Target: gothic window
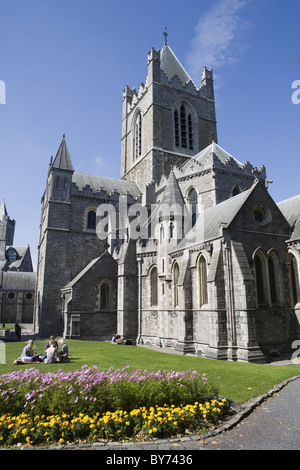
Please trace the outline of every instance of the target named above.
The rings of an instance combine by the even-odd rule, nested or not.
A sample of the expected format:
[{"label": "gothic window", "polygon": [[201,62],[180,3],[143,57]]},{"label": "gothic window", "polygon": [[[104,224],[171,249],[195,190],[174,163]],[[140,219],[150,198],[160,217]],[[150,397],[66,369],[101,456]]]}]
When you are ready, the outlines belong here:
[{"label": "gothic window", "polygon": [[181,138],[181,145],[183,148],[187,148],[187,129],[185,105],[181,105],[180,110],[180,120]]},{"label": "gothic window", "polygon": [[255,271],[256,289],[257,301],[258,306],[265,305],[267,304],[266,281],[265,257],[263,254],[264,253],[257,252],[255,255],[254,259]]},{"label": "gothic window", "polygon": [[268,256],[268,269],[269,279],[270,293],[270,297],[271,305],[278,304],[280,303],[280,287],[278,275],[279,271],[278,263],[278,259],[275,253],[271,252]]},{"label": "gothic window", "polygon": [[134,160],[138,159],[141,156],[142,152],[142,117],[141,112],[139,112],[136,118],[134,128]]},{"label": "gothic window", "polygon": [[150,274],[150,290],[151,302],[151,306],[157,306],[158,304],[158,276],[157,267],[155,266],[151,269]]},{"label": "gothic window", "polygon": [[297,261],[294,255],[290,253],[290,262],[291,274],[292,294],[292,305],[295,306],[299,301],[299,294],[300,286],[298,270]]},{"label": "gothic window", "polygon": [[241,193],[241,188],[240,190],[239,186],[236,185],[233,189],[232,192],[232,196],[235,196]]},{"label": "gothic window", "polygon": [[180,140],[179,127],[179,123],[178,110],[175,110],[174,115],[175,133],[175,146],[178,147],[180,146]]},{"label": "gothic window", "polygon": [[193,150],[194,148],[194,130],[193,123],[192,114],[189,108],[186,104],[180,103],[182,104],[178,105],[174,111],[174,126],[175,146],[178,148]]},{"label": "gothic window", "polygon": [[173,271],[173,275],[174,293],[174,307],[177,307],[179,302],[178,295],[178,289],[179,271],[179,267],[177,261],[174,265]]},{"label": "gothic window", "polygon": [[30,292],[26,293],[25,296],[26,300],[30,301],[31,300],[33,299],[33,294]]},{"label": "gothic window", "polygon": [[207,266],[205,258],[203,255],[200,255],[198,266],[199,287],[199,304],[200,308],[204,305],[208,303],[207,282]]},{"label": "gothic window", "polygon": [[188,203],[190,206],[190,211],[192,219],[191,222],[192,222],[192,226],[194,226],[196,221],[198,210],[197,211],[198,199],[198,195],[195,189],[193,188],[189,191],[188,198]]},{"label": "gothic window", "polygon": [[110,301],[109,303],[110,297],[110,289],[108,284],[104,282],[104,283],[101,284],[100,291],[100,308],[103,309],[108,309],[110,306]]},{"label": "gothic window", "polygon": [[87,215],[87,229],[95,230],[96,228],[96,212],[94,210],[90,210]]}]

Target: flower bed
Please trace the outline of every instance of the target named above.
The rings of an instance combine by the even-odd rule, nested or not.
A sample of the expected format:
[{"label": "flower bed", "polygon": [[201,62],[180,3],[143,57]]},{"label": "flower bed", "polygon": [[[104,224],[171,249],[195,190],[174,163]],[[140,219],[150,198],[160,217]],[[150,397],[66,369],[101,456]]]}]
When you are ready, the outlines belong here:
[{"label": "flower bed", "polygon": [[146,437],[162,437],[185,433],[188,430],[204,430],[218,423],[228,410],[227,400],[208,399],[212,395],[216,396],[217,389],[207,378],[205,374],[201,376],[195,371],[172,372],[161,371],[149,373],[139,370],[130,373],[127,367],[117,370],[110,369],[101,371],[95,366],[88,368],[84,366],[81,370],[65,373],[61,370],[42,374],[39,370],[31,368],[0,376],[0,445],[5,446],[27,443],[33,445],[57,442],[63,443],[81,440],[94,441],[101,439],[123,440],[130,439],[142,439]]}]

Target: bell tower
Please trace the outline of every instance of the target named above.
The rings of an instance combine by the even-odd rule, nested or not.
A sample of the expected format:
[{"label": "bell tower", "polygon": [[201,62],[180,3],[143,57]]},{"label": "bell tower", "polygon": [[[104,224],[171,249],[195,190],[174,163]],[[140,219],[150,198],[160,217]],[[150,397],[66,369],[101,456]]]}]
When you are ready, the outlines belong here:
[{"label": "bell tower", "polygon": [[121,178],[135,181],[143,192],[150,183],[159,183],[162,176],[168,177],[172,167],[179,166],[206,147],[213,141],[217,142],[217,137],[212,70],[203,69],[202,76],[202,83],[198,89],[192,79],[177,58],[167,42],[167,34],[165,30],[165,40],[162,50],[156,50],[152,48],[147,57],[148,65],[148,72],[146,80],[138,89],[126,87],[123,93],[121,170]]}]

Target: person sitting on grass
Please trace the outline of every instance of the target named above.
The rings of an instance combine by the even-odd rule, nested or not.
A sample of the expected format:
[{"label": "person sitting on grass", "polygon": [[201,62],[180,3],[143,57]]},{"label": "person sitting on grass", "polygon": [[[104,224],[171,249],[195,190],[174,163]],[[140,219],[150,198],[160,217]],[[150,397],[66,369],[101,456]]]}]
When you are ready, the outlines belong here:
[{"label": "person sitting on grass", "polygon": [[23,349],[20,357],[16,360],[14,362],[15,365],[20,364],[33,363],[37,363],[42,361],[42,360],[39,354],[36,354],[36,346],[34,346],[34,341],[32,340],[28,340],[26,345]]},{"label": "person sitting on grass", "polygon": [[126,345],[130,345],[133,343],[129,340],[126,340],[123,336],[117,335],[116,338],[116,344]]},{"label": "person sitting on grass", "polygon": [[51,340],[49,346],[46,351],[46,357],[44,358],[44,362],[47,363],[56,363],[57,361],[57,350],[56,345],[54,340]]},{"label": "person sitting on grass", "polygon": [[70,362],[70,360],[68,356],[68,347],[66,343],[65,343],[63,339],[61,339],[58,341],[58,345],[61,347],[61,351],[58,352],[58,358],[59,362],[66,363]]}]

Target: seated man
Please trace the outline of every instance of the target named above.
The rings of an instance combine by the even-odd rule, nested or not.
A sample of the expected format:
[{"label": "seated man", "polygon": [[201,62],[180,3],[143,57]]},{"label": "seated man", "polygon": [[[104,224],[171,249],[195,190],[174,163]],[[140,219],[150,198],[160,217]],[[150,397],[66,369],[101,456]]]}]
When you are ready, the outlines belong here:
[{"label": "seated man", "polygon": [[36,354],[36,346],[33,345],[34,341],[32,340],[28,340],[26,345],[23,349],[21,355],[22,356],[15,361],[14,360],[14,364],[30,363],[41,362],[42,360],[39,354]]}]

